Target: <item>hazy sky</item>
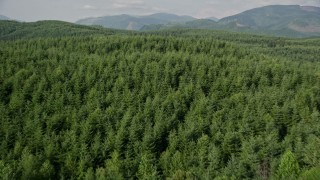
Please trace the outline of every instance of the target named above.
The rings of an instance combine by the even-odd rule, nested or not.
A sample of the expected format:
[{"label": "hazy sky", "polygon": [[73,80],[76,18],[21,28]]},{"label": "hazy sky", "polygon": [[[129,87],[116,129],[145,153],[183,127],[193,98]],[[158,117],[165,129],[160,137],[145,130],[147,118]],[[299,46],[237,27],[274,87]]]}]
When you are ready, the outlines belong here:
[{"label": "hazy sky", "polygon": [[108,15],[125,14],[142,15],[160,12],[174,13],[181,15],[190,15],[199,18],[211,17],[213,16],[219,18],[231,15],[256,7],[274,4],[294,4],[303,5],[320,6],[320,0],[0,0],[0,13],[14,19],[26,21],[32,21],[48,19],[63,20],[72,22],[85,17],[94,17]]}]

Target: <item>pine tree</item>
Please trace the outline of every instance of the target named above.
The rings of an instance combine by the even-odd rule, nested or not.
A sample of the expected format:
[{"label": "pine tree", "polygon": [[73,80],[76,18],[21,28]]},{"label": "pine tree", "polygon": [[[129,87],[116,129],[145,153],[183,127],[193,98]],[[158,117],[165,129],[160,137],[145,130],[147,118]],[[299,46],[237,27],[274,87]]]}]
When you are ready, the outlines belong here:
[{"label": "pine tree", "polygon": [[282,179],[295,179],[299,176],[300,172],[300,168],[298,163],[294,155],[291,151],[286,151],[281,158],[279,168],[278,166],[277,174],[277,178]]}]

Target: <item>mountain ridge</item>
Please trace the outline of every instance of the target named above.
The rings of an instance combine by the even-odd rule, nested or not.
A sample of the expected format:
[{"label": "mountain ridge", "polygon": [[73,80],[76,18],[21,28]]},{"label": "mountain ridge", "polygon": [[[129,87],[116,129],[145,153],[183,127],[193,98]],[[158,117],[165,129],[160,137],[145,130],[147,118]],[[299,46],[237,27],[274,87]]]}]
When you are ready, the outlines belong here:
[{"label": "mountain ridge", "polygon": [[158,13],[154,14],[141,16],[136,16],[125,14],[109,16],[105,16],[101,17],[80,19],[81,20],[76,21],[77,24],[86,25],[100,25],[104,27],[117,29],[130,30],[140,30],[144,25],[157,24],[179,23],[195,20],[196,19],[190,16],[181,16],[173,14],[165,13]]},{"label": "mountain ridge", "polygon": [[160,25],[146,25],[140,30],[150,30],[174,28],[183,28],[206,29],[225,30],[229,31],[242,32],[246,32],[265,35],[279,36],[292,37],[305,37],[320,36],[320,7],[310,6],[288,5],[272,5],[251,9],[241,13],[226,17],[221,19],[215,23],[210,21],[202,20],[196,20],[177,25],[166,25],[168,24]]},{"label": "mountain ridge", "polygon": [[[198,19],[190,16],[170,14],[171,13],[157,13],[148,15],[138,16],[125,14],[109,16],[85,18],[77,21],[76,24],[101,27],[124,30],[145,31],[180,28],[178,29],[202,29],[223,30],[227,31],[251,33],[262,35],[274,36],[303,38],[304,37],[320,37],[320,7],[312,6],[288,5],[272,5],[250,9],[237,14],[216,20],[216,18],[210,17],[202,19]],[[0,19],[11,20],[11,19],[0,14]]]},{"label": "mountain ridge", "polygon": [[246,31],[255,32],[268,32],[268,34],[277,35],[285,35],[286,30],[288,33],[292,32],[297,34],[297,36],[305,36],[320,35],[320,8],[311,6],[287,5],[271,5],[258,8],[251,9],[238,14],[220,19],[218,23],[223,26],[228,26],[228,29],[240,31],[242,30]]},{"label": "mountain ridge", "polygon": [[0,14],[0,20],[10,20],[10,18],[6,16]]}]

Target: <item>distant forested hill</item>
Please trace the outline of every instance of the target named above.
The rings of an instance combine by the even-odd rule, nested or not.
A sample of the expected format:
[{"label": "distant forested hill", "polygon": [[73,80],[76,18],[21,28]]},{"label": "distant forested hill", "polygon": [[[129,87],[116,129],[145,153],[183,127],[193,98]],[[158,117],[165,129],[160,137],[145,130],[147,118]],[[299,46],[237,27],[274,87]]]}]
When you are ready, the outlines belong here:
[{"label": "distant forested hill", "polygon": [[194,29],[207,29],[224,30],[240,32],[248,32],[258,34],[278,36],[289,37],[305,37],[320,36],[320,8],[318,7],[307,6],[289,5],[274,5],[258,8],[252,9],[235,15],[223,18],[216,22],[207,19],[203,20],[196,20],[178,24],[156,24],[146,25],[140,30],[149,30],[177,28]]},{"label": "distant forested hill", "polygon": [[121,31],[117,30],[106,29],[101,27],[87,26],[79,25],[61,21],[43,21],[33,22],[27,23],[14,21],[2,20],[0,23],[0,39],[18,39],[23,38],[46,37],[54,37],[75,36],[88,35],[92,34],[98,35],[96,34],[104,35],[113,34],[116,32],[121,33]]},{"label": "distant forested hill", "polygon": [[252,9],[236,15],[224,18],[218,21],[220,24],[229,25],[229,29],[235,29],[251,32],[261,32],[267,34],[283,36],[294,36],[298,37],[309,36],[320,36],[320,7],[310,7],[306,6],[290,5],[274,5],[260,8]]},{"label": "distant forested hill", "polygon": [[171,29],[179,29],[177,28],[184,29],[222,29],[216,21],[208,19],[196,19],[198,20],[189,21],[184,23],[176,24],[177,23],[171,24],[157,24],[145,25],[139,30],[144,31],[156,30]]},{"label": "distant forested hill", "polygon": [[90,27],[55,21],[30,23],[20,23],[9,21],[1,21],[0,62],[0,179],[313,179],[319,178],[320,166],[320,72],[320,39],[296,39],[268,37],[242,33],[232,33],[221,31],[178,29],[144,32],[115,31],[98,27]]},{"label": "distant forested hill", "polygon": [[124,15],[107,16],[94,18],[90,18],[82,19],[76,22],[76,23],[86,25],[100,25],[104,27],[117,29],[130,30],[140,30],[144,25],[157,24],[179,23],[183,23],[188,21],[195,20],[195,18],[188,16],[180,16],[172,14],[162,13],[159,13],[150,15],[142,16],[136,16],[128,15],[122,14]]},{"label": "distant forested hill", "polygon": [[9,20],[10,18],[6,16],[2,15],[0,15],[0,20]]}]

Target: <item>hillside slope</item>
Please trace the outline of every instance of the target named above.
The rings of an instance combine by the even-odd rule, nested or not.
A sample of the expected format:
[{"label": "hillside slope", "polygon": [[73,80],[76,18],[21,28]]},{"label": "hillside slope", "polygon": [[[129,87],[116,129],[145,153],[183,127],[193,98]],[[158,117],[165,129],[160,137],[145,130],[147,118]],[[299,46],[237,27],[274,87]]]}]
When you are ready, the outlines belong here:
[{"label": "hillside slope", "polygon": [[[218,40],[234,43],[247,48],[253,52],[257,52],[268,55],[286,57],[289,53],[291,56],[291,60],[298,60],[302,59],[310,61],[317,61],[319,49],[314,47],[320,47],[320,42],[319,38],[312,38],[304,40],[298,40],[286,38],[280,38],[267,36],[255,35],[251,33],[243,33],[220,30],[214,30],[217,26],[217,22],[205,19],[202,20],[196,20],[185,23],[189,28],[182,28],[176,25],[171,26],[175,28],[167,29],[162,25],[162,30],[146,31],[130,31],[109,29],[98,26],[86,26],[74,24],[66,22],[56,21],[43,21],[27,23],[12,21],[0,21],[0,40],[30,39],[35,38],[50,38],[71,36],[75,37],[94,36],[117,35],[129,35],[166,36],[173,36],[183,38],[193,37],[198,38],[213,37]],[[292,44],[296,44],[299,46],[292,46]]]},{"label": "hillside slope", "polygon": [[186,29],[219,29],[219,27],[220,27],[216,21],[209,19],[195,19],[197,20],[188,21],[183,23],[163,24],[157,24],[145,25],[139,30],[144,31],[154,30],[169,29],[181,28]]},{"label": "hillside slope", "polygon": [[90,25],[100,25],[104,27],[117,29],[132,30],[140,30],[144,25],[157,24],[177,23],[186,22],[195,19],[189,16],[180,16],[172,14],[162,13],[157,13],[159,14],[155,14],[144,16],[137,16],[125,15],[107,16],[95,18],[89,18],[80,20],[76,22],[77,24]]},{"label": "hillside slope", "polygon": [[116,32],[120,32],[122,31],[107,29],[100,27],[85,26],[61,21],[42,21],[26,23],[22,22],[2,20],[0,22],[0,39],[18,39],[22,38],[45,37],[57,37],[70,36],[74,35],[75,36],[95,34],[95,35],[100,34],[105,34],[103,35],[112,34]]},{"label": "hillside slope", "polygon": [[200,29],[211,29],[232,31],[241,32],[248,32],[258,34],[278,36],[291,37],[305,37],[320,36],[320,8],[318,7],[307,6],[289,5],[273,5],[259,8],[252,9],[239,14],[238,14],[220,19],[216,24],[214,21],[206,20],[195,20],[188,22],[177,24],[146,25],[140,30],[152,30],[180,28],[191,29],[189,28]]},{"label": "hillside slope", "polygon": [[0,20],[9,20],[10,18],[6,16],[2,15],[0,15]]},{"label": "hillside slope", "polygon": [[223,25],[229,29],[242,31],[256,32],[260,32],[268,34],[290,36],[290,35],[301,36],[307,36],[320,35],[320,7],[312,7],[293,5],[274,5],[258,8],[252,9],[236,15],[220,19],[218,24]]}]

